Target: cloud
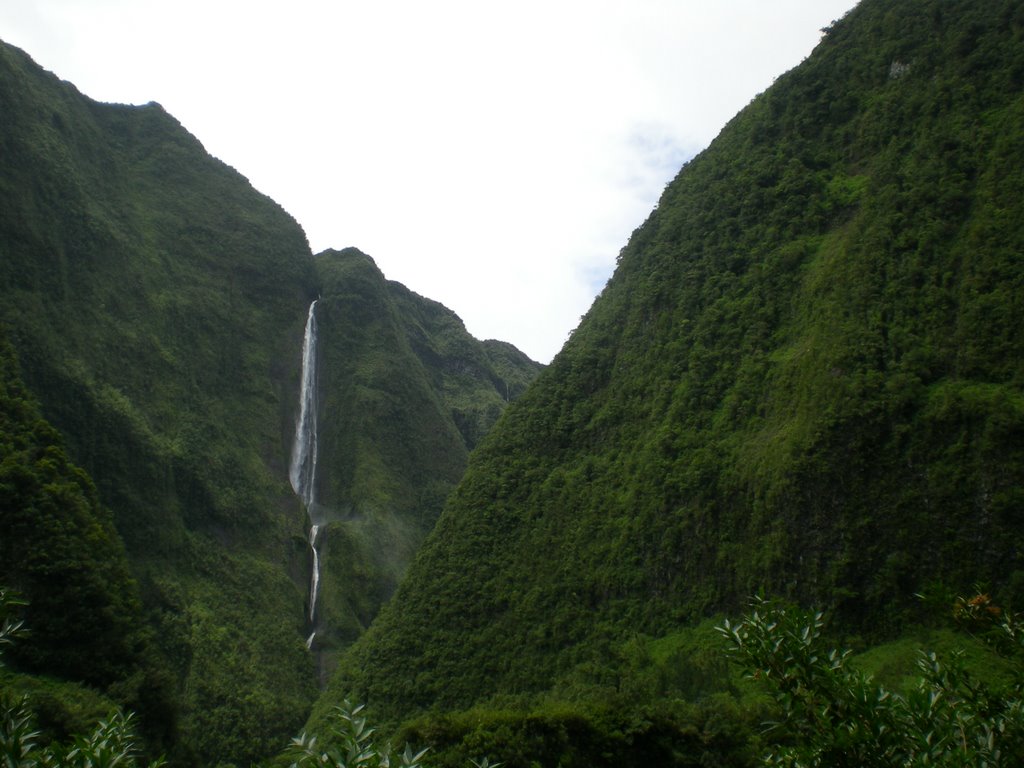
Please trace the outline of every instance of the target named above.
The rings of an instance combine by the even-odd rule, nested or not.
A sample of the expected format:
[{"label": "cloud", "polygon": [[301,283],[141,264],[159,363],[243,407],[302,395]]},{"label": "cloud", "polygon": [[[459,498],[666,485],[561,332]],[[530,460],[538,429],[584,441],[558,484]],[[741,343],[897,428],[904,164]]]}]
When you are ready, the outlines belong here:
[{"label": "cloud", "polygon": [[454,309],[477,337],[503,338],[544,362],[554,355],[611,273],[617,254],[685,160],[709,142],[728,119],[777,76],[809,54],[821,28],[849,8],[854,0],[640,0],[628,3],[609,0],[526,0],[503,4],[464,0],[289,2],[181,0],[174,4],[141,0],[37,0],[0,5],[0,24],[5,40],[25,48],[36,60],[99,101],[160,102],[216,155],[246,175],[257,188],[274,198],[303,225],[314,249],[354,245],[371,254],[387,276]]}]

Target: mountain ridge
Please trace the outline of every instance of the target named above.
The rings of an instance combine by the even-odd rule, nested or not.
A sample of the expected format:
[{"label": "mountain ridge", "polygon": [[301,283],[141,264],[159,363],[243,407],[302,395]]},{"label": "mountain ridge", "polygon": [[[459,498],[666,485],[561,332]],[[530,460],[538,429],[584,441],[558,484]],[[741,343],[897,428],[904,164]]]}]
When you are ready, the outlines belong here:
[{"label": "mountain ridge", "polygon": [[318,713],[345,694],[365,701],[388,722],[473,708],[529,706],[561,698],[614,696],[638,672],[621,663],[633,637],[666,638],[718,613],[738,611],[757,591],[831,608],[848,632],[879,641],[926,617],[914,594],[970,589],[979,580],[1020,599],[1022,564],[1019,547],[1022,464],[1024,356],[1016,329],[1024,323],[1014,292],[1021,286],[1019,212],[1024,16],[1016,5],[865,0],[828,31],[814,53],[736,116],[708,149],[687,163],[622,251],[615,274],[560,353],[482,443],[395,598],[345,659]]}]

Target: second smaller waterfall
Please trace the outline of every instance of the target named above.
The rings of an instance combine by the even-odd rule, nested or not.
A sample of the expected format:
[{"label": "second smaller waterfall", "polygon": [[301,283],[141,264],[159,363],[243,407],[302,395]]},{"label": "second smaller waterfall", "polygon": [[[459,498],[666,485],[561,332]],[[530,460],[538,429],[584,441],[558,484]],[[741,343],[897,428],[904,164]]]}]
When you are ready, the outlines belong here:
[{"label": "second smaller waterfall", "polygon": [[319,590],[320,574],[319,553],[317,547],[317,538],[320,526],[312,523],[309,533],[309,542],[312,554],[313,564],[311,576],[310,589],[309,616],[308,617],[310,626],[314,628],[308,638],[306,644],[306,648],[311,648],[316,635],[315,624],[317,599]]}]

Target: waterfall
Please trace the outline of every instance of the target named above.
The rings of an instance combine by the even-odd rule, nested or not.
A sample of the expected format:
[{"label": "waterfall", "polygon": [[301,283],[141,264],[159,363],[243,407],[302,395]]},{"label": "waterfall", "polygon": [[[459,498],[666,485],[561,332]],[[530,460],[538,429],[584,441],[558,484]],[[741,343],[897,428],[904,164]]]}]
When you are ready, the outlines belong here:
[{"label": "waterfall", "polygon": [[316,473],[318,453],[317,440],[317,404],[318,400],[317,381],[317,329],[315,311],[317,301],[313,301],[309,308],[303,343],[302,372],[299,413],[293,446],[289,478],[294,491],[302,499],[310,518],[309,543],[312,555],[308,618],[311,631],[305,646],[311,648],[316,636],[315,622],[317,601],[320,583],[320,561],[317,541],[320,525],[312,523],[316,502]]},{"label": "waterfall", "polygon": [[294,439],[289,477],[294,491],[302,498],[308,510],[314,504],[316,473],[317,450],[317,334],[315,311],[317,301],[313,301],[309,308],[303,343],[302,374],[300,397],[300,410]]},{"label": "waterfall", "polygon": [[314,627],[306,642],[306,647],[311,648],[316,635],[315,625],[316,609],[320,578],[320,569],[319,556],[317,546],[317,537],[320,525],[311,524],[309,535],[309,542],[312,554],[313,565],[311,575],[310,587],[309,620],[310,626]]}]

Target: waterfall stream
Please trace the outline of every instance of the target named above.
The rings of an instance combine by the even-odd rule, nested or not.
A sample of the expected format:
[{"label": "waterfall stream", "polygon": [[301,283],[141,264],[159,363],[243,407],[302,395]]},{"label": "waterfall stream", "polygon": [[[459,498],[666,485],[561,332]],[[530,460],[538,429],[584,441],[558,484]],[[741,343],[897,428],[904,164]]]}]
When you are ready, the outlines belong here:
[{"label": "waterfall stream", "polygon": [[317,380],[317,329],[315,311],[317,301],[313,301],[309,308],[303,343],[302,370],[299,413],[293,446],[289,478],[293,489],[302,499],[310,519],[309,542],[312,555],[308,618],[311,632],[306,642],[307,648],[311,648],[316,636],[316,608],[320,582],[320,561],[317,541],[320,525],[313,522],[316,505],[316,474],[318,453],[317,440],[317,405],[318,401]]},{"label": "waterfall stream", "polygon": [[289,477],[294,491],[302,498],[308,510],[314,503],[317,454],[317,331],[315,313],[317,301],[313,301],[309,309],[303,342],[302,373],[300,396],[300,411],[294,439]]},{"label": "waterfall stream", "polygon": [[306,643],[307,650],[311,648],[316,635],[315,623],[317,598],[319,590],[320,574],[320,568],[319,555],[317,547],[317,537],[320,525],[311,524],[309,534],[309,542],[312,555],[312,566],[310,586],[309,611],[309,623],[312,629]]}]

